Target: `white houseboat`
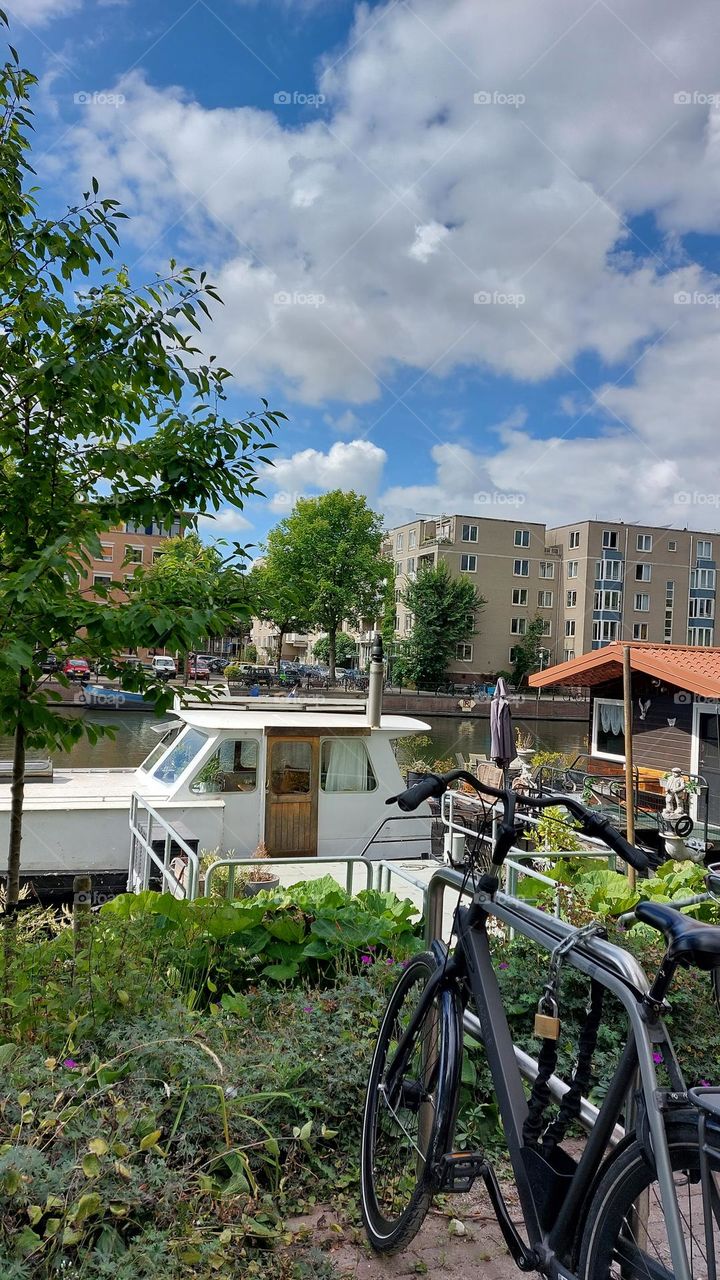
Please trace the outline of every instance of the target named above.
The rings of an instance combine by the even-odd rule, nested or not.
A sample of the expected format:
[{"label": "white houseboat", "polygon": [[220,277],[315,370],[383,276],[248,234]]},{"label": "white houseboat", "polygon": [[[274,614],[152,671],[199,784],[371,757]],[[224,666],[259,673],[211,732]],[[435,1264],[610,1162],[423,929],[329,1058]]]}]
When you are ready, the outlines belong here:
[{"label": "white houseboat", "polygon": [[[361,856],[380,827],[382,831],[365,856],[376,858],[423,856],[429,851],[429,819],[403,827],[410,835],[400,843],[394,825],[403,822],[384,802],[404,786],[392,746],[396,738],[429,730],[426,723],[406,716],[381,714],[379,702],[302,698],[232,698],[227,696],[175,709],[175,716],[148,757],[135,769],[55,769],[49,778],[26,783],[22,851],[22,877],[46,900],[66,896],[76,875],[91,874],[95,890],[110,893],[126,887],[130,848],[129,813],[149,805],[196,850],[250,857],[262,841],[271,857]],[[0,791],[0,876],[6,872],[10,800],[9,785]]]}]

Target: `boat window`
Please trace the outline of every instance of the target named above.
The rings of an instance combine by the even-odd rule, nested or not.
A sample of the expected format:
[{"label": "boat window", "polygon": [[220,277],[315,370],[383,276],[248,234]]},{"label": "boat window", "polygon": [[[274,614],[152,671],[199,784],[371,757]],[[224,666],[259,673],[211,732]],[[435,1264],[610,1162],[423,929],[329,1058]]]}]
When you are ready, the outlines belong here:
[{"label": "boat window", "polygon": [[377,780],[373,772],[367,748],[364,742],[356,738],[341,739],[338,738],[322,742],[321,757],[321,787],[326,792],[368,792],[377,789]]},{"label": "boat window", "polygon": [[289,742],[279,741],[272,744],[271,787],[272,793],[277,796],[306,794],[310,793],[312,758],[311,743],[304,741]]},{"label": "boat window", "polygon": [[167,729],[160,737],[157,743],[139,767],[146,773],[151,773],[154,767],[170,746],[176,739],[184,726],[182,722],[177,721],[169,725]]},{"label": "boat window", "polygon": [[160,782],[166,785],[174,784],[207,743],[209,737],[194,728],[187,728],[170,752],[156,768],[153,776]]},{"label": "boat window", "polygon": [[202,767],[189,786],[194,793],[247,792],[255,790],[257,783],[258,751],[258,740],[249,738],[234,740],[225,740],[219,745],[218,749]]}]

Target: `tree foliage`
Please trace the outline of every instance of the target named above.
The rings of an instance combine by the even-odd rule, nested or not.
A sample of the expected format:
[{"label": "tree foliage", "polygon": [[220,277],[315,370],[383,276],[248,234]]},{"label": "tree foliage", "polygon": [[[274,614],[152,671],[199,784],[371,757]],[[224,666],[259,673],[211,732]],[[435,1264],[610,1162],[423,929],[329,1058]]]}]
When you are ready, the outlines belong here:
[{"label": "tree foliage", "polygon": [[[171,262],[167,275],[135,290],[126,269],[112,266],[122,212],[114,199],[101,198],[95,178],[80,202],[55,218],[39,215],[29,158],[30,96],[35,80],[12,51],[0,74],[0,503],[4,519],[0,544],[0,729],[14,738],[8,902],[17,900],[26,747],[65,748],[85,732],[92,741],[101,731],[85,719],[60,716],[39,667],[48,649],[103,657],[134,647],[180,647],[212,626],[212,609],[158,609],[138,591],[121,600],[116,591],[87,588],[88,572],[100,551],[99,535],[112,527],[170,525],[180,512],[211,512],[224,503],[239,506],[256,491],[257,466],[269,463],[270,436],[279,416],[267,410],[239,421],[225,413],[230,372],[204,356],[191,337],[218,294],[207,278]],[[169,694],[157,686],[152,691],[160,706]],[[126,681],[134,688],[143,676],[127,673]]]},{"label": "tree foliage", "polygon": [[402,677],[418,686],[435,685],[442,681],[459,643],[469,640],[477,631],[475,618],[486,602],[468,578],[452,576],[446,564],[442,562],[435,566],[428,567],[419,571],[415,580],[410,582],[403,595],[403,602],[414,617],[412,632],[403,645],[397,666],[402,668]]},{"label": "tree foliage", "polygon": [[[336,664],[340,667],[351,667],[357,659],[357,643],[347,632],[339,631],[336,637],[335,656]],[[328,635],[322,635],[313,645],[313,657],[315,661],[325,664],[329,663],[329,639]]]},{"label": "tree foliage", "polygon": [[382,606],[382,589],[388,568],[380,555],[383,534],[381,517],[370,509],[363,495],[335,490],[318,497],[300,499],[292,513],[270,532],[267,550],[282,567],[284,573],[303,604],[308,624],[323,629],[328,635],[328,662],[331,680],[335,677],[336,637],[343,621],[354,621],[364,616],[376,617]]},{"label": "tree foliage", "polygon": [[543,642],[545,622],[543,618],[538,615],[528,623],[525,635],[513,646],[513,665],[512,680],[517,688],[525,683],[529,675],[541,668],[541,654],[545,647]]},{"label": "tree foliage", "polygon": [[248,576],[248,588],[254,616],[273,624],[277,631],[275,662],[279,672],[285,634],[291,631],[304,632],[308,626],[307,606],[298,580],[288,573],[286,548],[282,537],[278,535],[279,527],[270,531],[263,549],[263,559],[253,567]]}]

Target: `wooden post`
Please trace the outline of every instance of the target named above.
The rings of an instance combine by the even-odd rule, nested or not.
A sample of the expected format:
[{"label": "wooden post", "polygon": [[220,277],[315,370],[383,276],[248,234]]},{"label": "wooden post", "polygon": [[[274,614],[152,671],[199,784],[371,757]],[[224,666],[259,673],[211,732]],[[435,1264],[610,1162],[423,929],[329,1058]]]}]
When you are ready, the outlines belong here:
[{"label": "wooden post", "polygon": [[74,876],[73,885],[73,929],[75,937],[75,946],[76,950],[84,946],[86,935],[91,922],[92,896],[92,881],[89,875]]},{"label": "wooden post", "polygon": [[[632,675],[630,646],[625,645],[623,649],[623,690],[624,712],[625,762],[626,803],[627,826],[626,831],[628,842],[634,845],[635,839],[634,804],[635,799],[634,786],[632,725]],[[628,864],[627,875],[630,887],[635,888],[636,874],[635,869]]]}]

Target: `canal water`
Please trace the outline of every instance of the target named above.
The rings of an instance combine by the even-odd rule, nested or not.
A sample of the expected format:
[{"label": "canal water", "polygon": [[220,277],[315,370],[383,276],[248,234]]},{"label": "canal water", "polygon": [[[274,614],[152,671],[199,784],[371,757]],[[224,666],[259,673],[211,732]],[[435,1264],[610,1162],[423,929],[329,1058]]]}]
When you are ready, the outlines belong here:
[{"label": "canal water", "polygon": [[[92,767],[96,768],[137,767],[158,741],[157,727],[171,720],[171,716],[157,716],[142,712],[75,711],[69,708],[64,714],[71,716],[81,715],[96,726],[107,725],[114,729],[113,737],[103,737],[93,746],[85,738],[73,746],[70,752],[58,752],[53,755],[54,766]],[[432,718],[431,741],[411,743],[411,754],[430,762],[442,758],[454,758],[459,751],[466,757],[471,752],[487,754],[490,743],[489,719],[462,719],[455,717]],[[534,735],[536,748],[578,754],[584,751],[587,728],[584,722],[573,721],[539,720],[523,722],[523,730]],[[0,736],[0,760],[10,760],[13,756],[11,739]],[[31,757],[43,756],[43,752],[31,752]]]}]

